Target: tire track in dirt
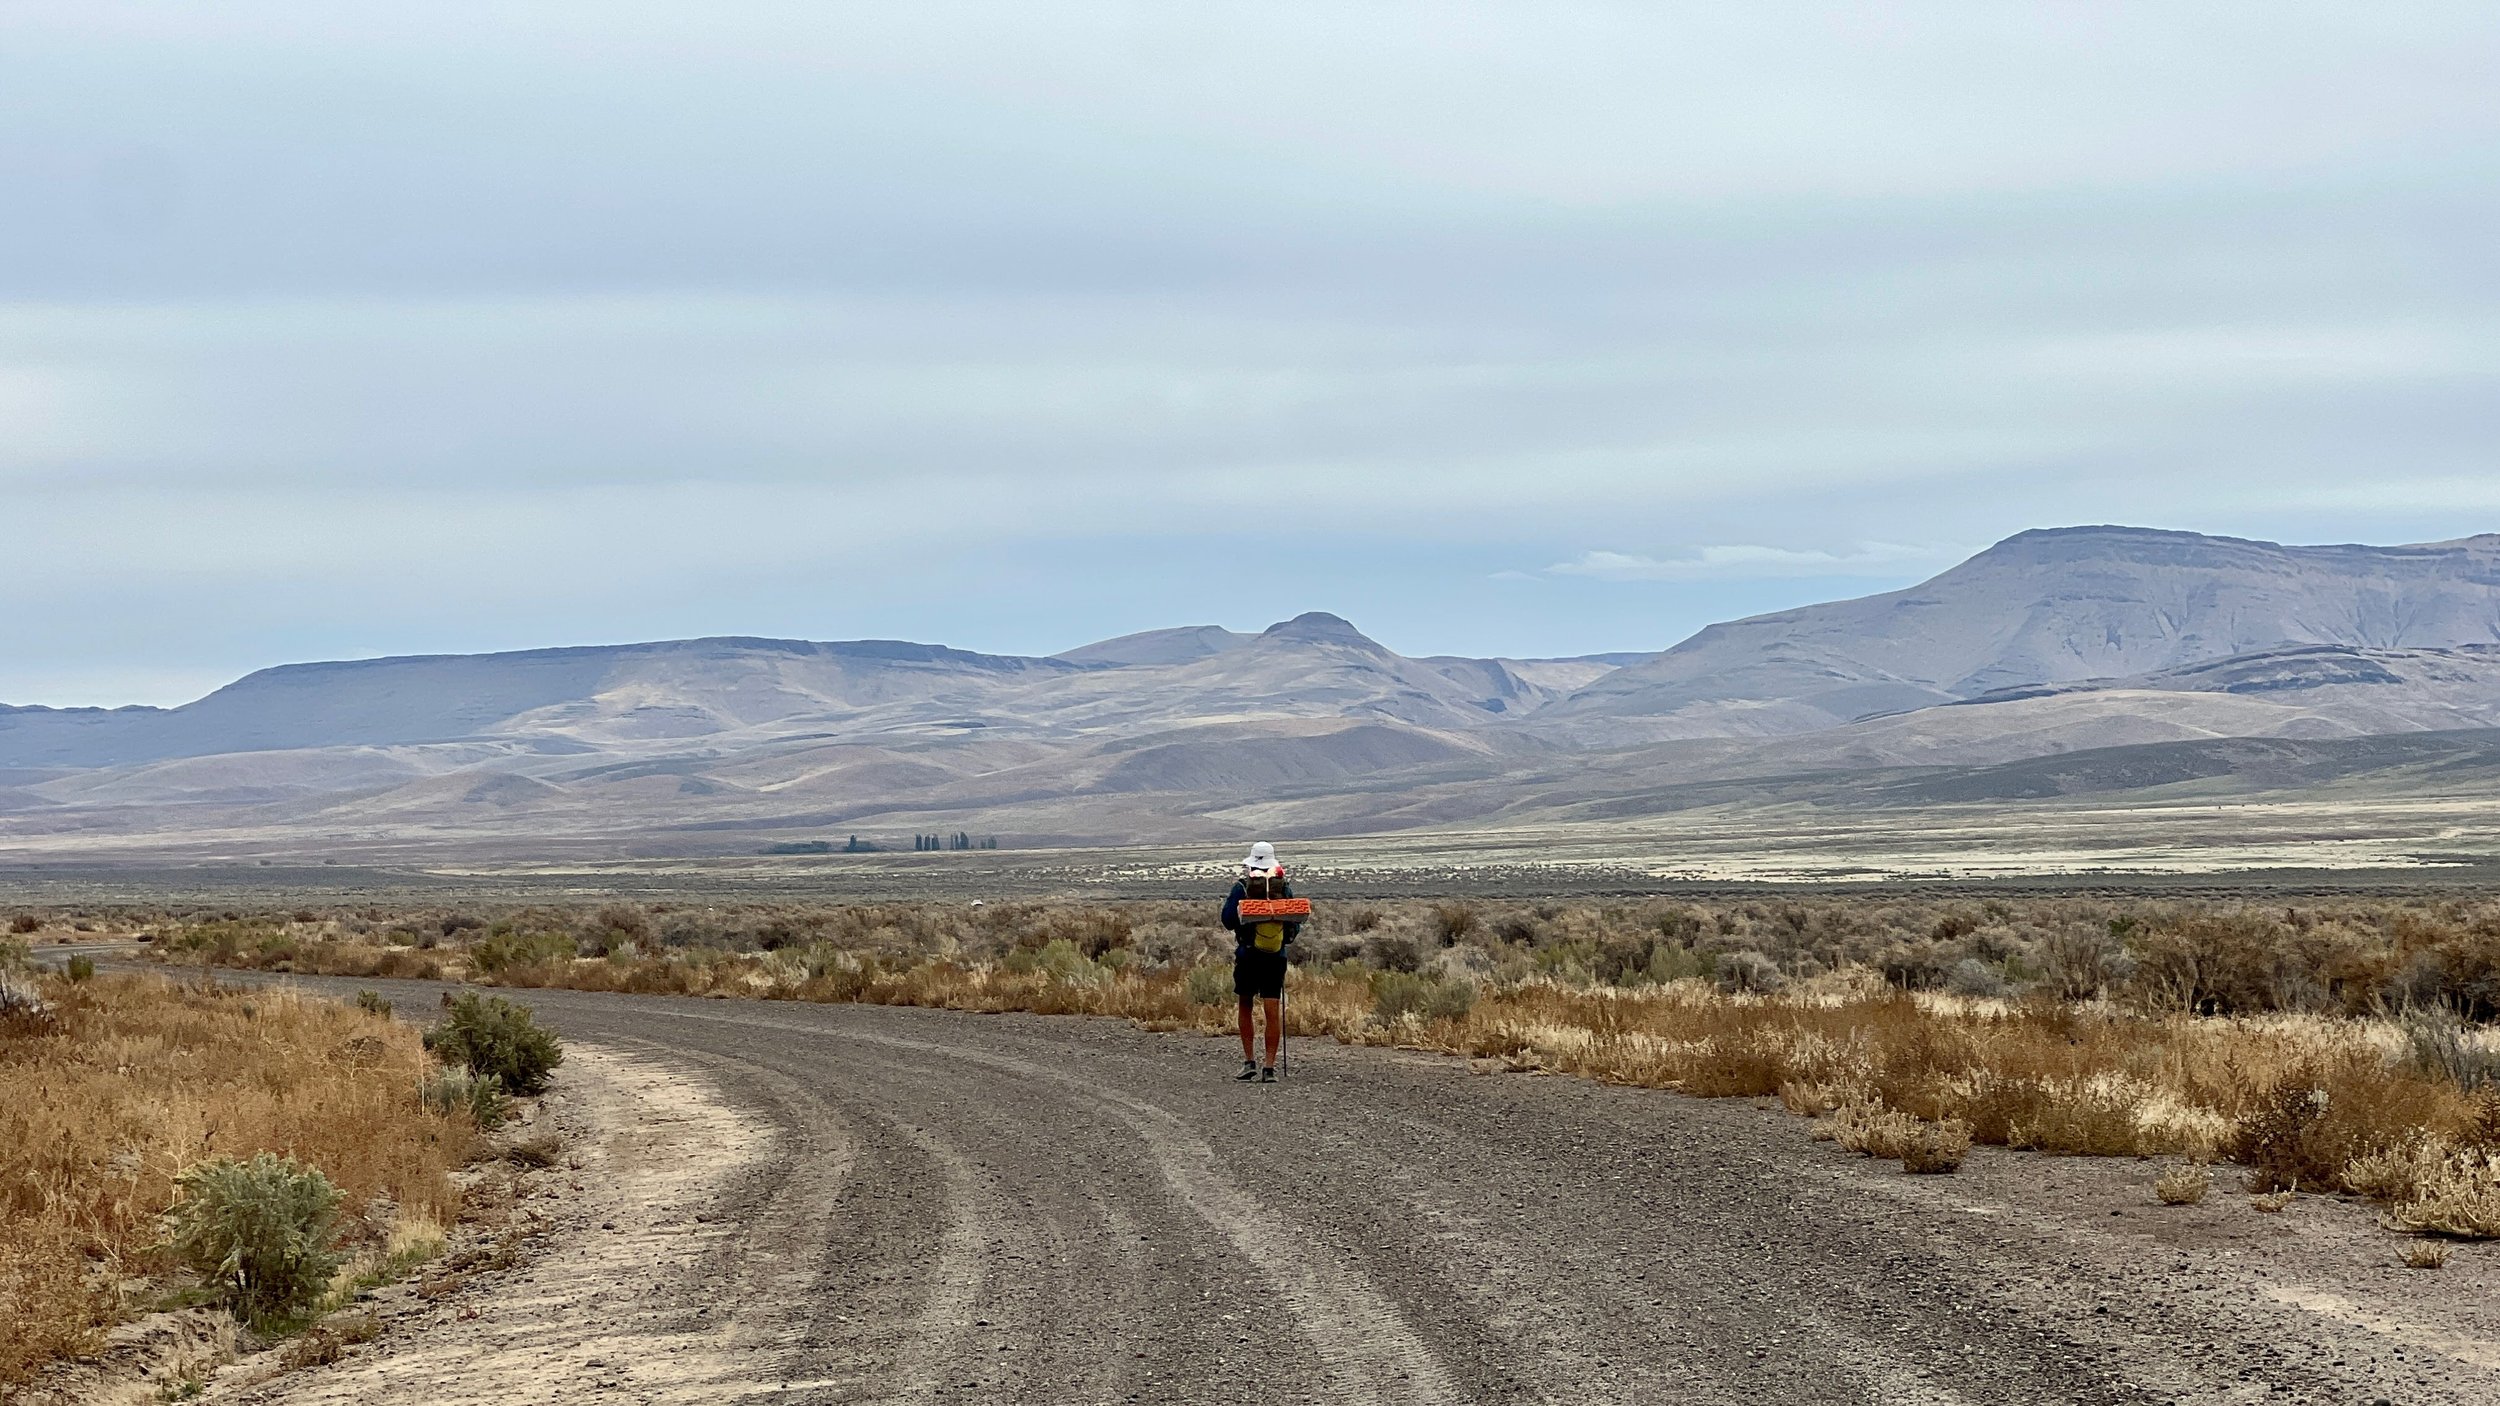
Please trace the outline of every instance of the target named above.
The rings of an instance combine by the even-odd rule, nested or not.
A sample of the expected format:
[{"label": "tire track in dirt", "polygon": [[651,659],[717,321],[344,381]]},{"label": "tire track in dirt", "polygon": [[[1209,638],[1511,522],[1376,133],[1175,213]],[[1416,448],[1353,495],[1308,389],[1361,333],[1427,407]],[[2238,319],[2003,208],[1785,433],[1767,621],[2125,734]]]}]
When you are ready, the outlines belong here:
[{"label": "tire track in dirt", "polygon": [[[1349,1268],[1276,1233],[1274,1212],[1240,1189],[1221,1168],[1214,1148],[1177,1116],[1150,1101],[1107,1089],[1029,1060],[895,1036],[844,1032],[833,1039],[905,1051],[929,1060],[977,1067],[1050,1088],[1059,1097],[1126,1124],[1149,1155],[1153,1170],[1200,1221],[1223,1236],[1270,1286],[1289,1330],[1304,1336],[1326,1366],[1331,1399],[1394,1406],[1404,1402],[1450,1402],[1460,1395],[1449,1375],[1388,1298]],[[737,1018],[736,1025],[824,1036],[822,1027],[760,1018]]]}]

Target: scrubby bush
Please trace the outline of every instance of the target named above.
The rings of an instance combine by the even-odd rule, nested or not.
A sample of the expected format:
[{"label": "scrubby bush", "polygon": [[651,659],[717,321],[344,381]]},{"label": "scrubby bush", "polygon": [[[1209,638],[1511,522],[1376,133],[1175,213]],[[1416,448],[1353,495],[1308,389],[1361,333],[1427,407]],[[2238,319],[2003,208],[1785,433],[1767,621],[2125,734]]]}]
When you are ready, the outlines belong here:
[{"label": "scrubby bush", "polygon": [[84,954],[77,954],[68,959],[65,970],[67,979],[74,983],[82,983],[90,980],[95,976],[96,968],[92,957]]},{"label": "scrubby bush", "polygon": [[2190,1163],[2180,1163],[2166,1169],[2156,1177],[2153,1187],[2157,1200],[2166,1205],[2196,1204],[2204,1200],[2212,1187],[2212,1176],[2207,1168]]},{"label": "scrubby bush", "polygon": [[450,1066],[428,1075],[421,1088],[421,1098],[428,1108],[447,1115],[464,1114],[481,1130],[492,1131],[509,1118],[510,1101],[500,1077],[495,1075],[478,1075],[461,1066]]},{"label": "scrubby bush", "polygon": [[10,919],[9,928],[11,933],[20,935],[31,934],[40,930],[44,922],[39,916],[29,913],[18,913]]},{"label": "scrubby bush", "polygon": [[2044,934],[2035,949],[2047,989],[2062,999],[2077,1001],[2096,999],[2132,976],[2136,962],[2107,924],[2082,923],[2066,924]]},{"label": "scrubby bush", "polygon": [[1188,998],[1194,1005],[1217,1006],[1232,1002],[1235,998],[1229,969],[1221,966],[1201,965],[1190,969],[1185,984]]},{"label": "scrubby bush", "polygon": [[2249,1191],[2344,1189],[2352,1185],[2351,1170],[2369,1157],[2418,1144],[2425,1131],[2443,1123],[2442,1107],[2453,1107],[2454,1092],[2391,1068],[2377,1056],[2355,1051],[2337,1061],[2298,1067],[2246,1099],[2222,1150],[2249,1168]]},{"label": "scrubby bush", "polygon": [[1984,962],[1976,958],[1966,957],[1955,963],[1946,976],[1946,989],[1955,995],[1972,998],[2002,998],[2009,994],[2010,989],[2003,976]]},{"label": "scrubby bush", "polygon": [[1044,913],[1024,940],[1039,946],[1066,944],[1088,959],[1095,958],[1112,949],[1130,945],[1135,931],[1130,916],[1121,910],[1104,908],[1058,909]]},{"label": "scrubby bush", "polygon": [[494,932],[470,947],[470,962],[481,975],[495,976],[513,968],[572,958],[579,954],[574,939],[561,932]]},{"label": "scrubby bush", "polygon": [[[1886,1107],[1880,1099],[1851,1098],[1841,1101],[1818,1127],[1816,1133],[1848,1151],[1871,1157],[1900,1160],[1908,1172],[1937,1175],[1957,1170],[1967,1155],[1971,1142],[1971,1129],[1963,1120],[1951,1118],[1931,1123],[1905,1111]],[[1792,1104],[1805,1099],[1820,1104],[1827,1095],[1794,1084],[1782,1087],[1783,1100]]]},{"label": "scrubby bush", "polygon": [[650,918],[638,905],[611,902],[596,909],[582,920],[575,934],[576,953],[580,955],[604,956],[623,945],[647,946],[654,935]]},{"label": "scrubby bush", "polygon": [[182,1197],[172,1213],[172,1245],[176,1253],[249,1322],[258,1324],[299,1314],[315,1304],[342,1260],[332,1247],[341,1195],[321,1171],[269,1151],[245,1161],[221,1158],[192,1167],[178,1179]]},{"label": "scrubby bush", "polygon": [[1662,941],[1652,946],[1644,965],[1629,984],[1649,983],[1663,985],[1676,981],[1695,978],[1710,979],[1716,974],[1717,954],[1699,951],[1672,942]]},{"label": "scrubby bush", "polygon": [[2400,1020],[2409,1064],[2421,1072],[2452,1082],[2470,1092],[2500,1083],[2500,1054],[2480,1045],[2469,1028],[2450,1011],[2433,1007],[2407,1011]]},{"label": "scrubby bush", "polygon": [[1425,1020],[1463,1019],[1472,1009],[1478,994],[1474,983],[1463,980],[1450,980],[1398,972],[1377,973],[1372,983],[1374,1017],[1385,1023],[1394,1023],[1410,1016]]},{"label": "scrubby bush", "polygon": [[2390,1209],[2390,1219],[2401,1227],[2421,1233],[2465,1239],[2500,1239],[2500,1157],[2489,1153],[2465,1153],[2441,1160],[2413,1187],[2410,1194]]},{"label": "scrubby bush", "polygon": [[358,990],[355,1001],[358,1008],[368,1013],[388,1018],[393,1012],[393,1004],[381,996],[379,992],[371,989]]},{"label": "scrubby bush", "polygon": [[1378,930],[1365,940],[1363,950],[1365,958],[1371,965],[1383,971],[1410,973],[1420,970],[1423,960],[1422,948],[1413,936],[1402,931]]},{"label": "scrubby bush", "polygon": [[1717,982],[1722,990],[1737,993],[1766,994],[1777,992],[1787,984],[1787,979],[1776,963],[1759,951],[1744,949],[1723,954],[1717,959],[1715,973]]},{"label": "scrubby bush", "polygon": [[1034,957],[1035,968],[1059,983],[1075,985],[1091,985],[1103,979],[1104,973],[1076,943],[1061,937],[1046,944]]},{"label": "scrubby bush", "polygon": [[474,1074],[499,1078],[505,1090],[531,1096],[544,1091],[550,1073],[564,1058],[556,1035],[537,1025],[529,1009],[502,998],[484,998],[474,993],[463,993],[451,1001],[442,1022],[426,1033],[423,1043],[445,1063],[464,1066]]},{"label": "scrubby bush", "polygon": [[1968,1126],[1956,1118],[1936,1123],[1921,1123],[1900,1149],[1898,1155],[1905,1171],[1923,1175],[1944,1174],[1956,1171],[1966,1158],[1972,1142]]}]

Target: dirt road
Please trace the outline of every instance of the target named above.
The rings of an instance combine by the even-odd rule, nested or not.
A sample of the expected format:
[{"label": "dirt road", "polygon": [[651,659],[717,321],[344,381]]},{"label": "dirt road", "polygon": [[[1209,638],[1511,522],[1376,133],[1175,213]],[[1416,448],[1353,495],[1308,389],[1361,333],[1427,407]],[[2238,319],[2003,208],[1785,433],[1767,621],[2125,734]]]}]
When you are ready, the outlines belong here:
[{"label": "dirt road", "polygon": [[[1958,1177],[1914,1178],[1808,1140],[1804,1123],[1773,1110],[1545,1078],[1472,1073],[1465,1062],[1304,1043],[1286,1085],[1237,1086],[1231,1042],[1148,1034],[1109,1021],[522,992],[583,1054],[566,1072],[590,1116],[581,1199],[545,1261],[484,1296],[471,1320],[385,1337],[378,1355],[262,1388],[262,1399],[718,1401],[1798,1402],[2483,1401],[2500,1399],[2493,1261],[2473,1246],[2437,1272],[2398,1268],[2396,1243],[2354,1207],[2307,1201],[2270,1216],[2225,1190],[2203,1207],[2158,1207],[2146,1165],[1980,1151]],[[432,988],[379,982],[417,1012]]]}]

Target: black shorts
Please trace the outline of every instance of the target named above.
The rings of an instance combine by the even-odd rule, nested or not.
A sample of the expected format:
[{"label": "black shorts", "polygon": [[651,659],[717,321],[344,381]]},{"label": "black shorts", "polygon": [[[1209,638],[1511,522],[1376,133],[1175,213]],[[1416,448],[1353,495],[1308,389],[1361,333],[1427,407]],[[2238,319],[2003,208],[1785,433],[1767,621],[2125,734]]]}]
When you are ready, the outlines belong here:
[{"label": "black shorts", "polygon": [[1287,966],[1285,952],[1268,953],[1244,944],[1236,949],[1234,991],[1242,998],[1281,998]]}]

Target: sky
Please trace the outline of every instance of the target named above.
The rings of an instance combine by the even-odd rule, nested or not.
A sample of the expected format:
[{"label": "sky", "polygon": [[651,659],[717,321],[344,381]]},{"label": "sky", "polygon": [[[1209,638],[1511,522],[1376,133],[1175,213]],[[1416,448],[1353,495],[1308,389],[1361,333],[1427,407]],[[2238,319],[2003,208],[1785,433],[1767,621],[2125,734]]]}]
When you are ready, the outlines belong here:
[{"label": "sky", "polygon": [[1335,611],[1401,652],[1531,656],[1665,648],[1710,621],[1911,584],[2023,528],[2113,522],[2291,541],[2428,541],[2500,529],[2500,5],[2467,3],[1393,3],[540,3],[0,0],[0,703],[174,704],[276,662],[715,635],[910,639],[1041,654],[1131,630]]}]

